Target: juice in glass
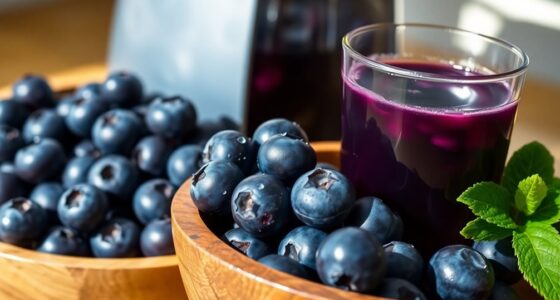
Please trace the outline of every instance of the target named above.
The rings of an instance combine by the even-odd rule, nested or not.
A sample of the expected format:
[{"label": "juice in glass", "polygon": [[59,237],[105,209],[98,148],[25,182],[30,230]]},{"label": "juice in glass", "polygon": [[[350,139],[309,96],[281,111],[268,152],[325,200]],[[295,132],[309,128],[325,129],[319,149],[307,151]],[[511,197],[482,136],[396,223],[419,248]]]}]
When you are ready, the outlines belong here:
[{"label": "juice in glass", "polygon": [[[380,55],[365,52],[359,59],[346,58],[352,54],[345,44],[345,66],[343,72],[342,126],[342,144],[341,157],[342,171],[355,185],[360,196],[374,195],[382,199],[401,215],[405,223],[405,240],[410,241],[427,256],[446,244],[465,243],[458,231],[473,217],[464,205],[455,201],[458,195],[474,183],[485,180],[499,181],[503,170],[516,113],[523,69],[513,77],[501,78],[489,68],[465,66],[446,58],[439,58],[435,55],[410,57],[393,53]],[[426,31],[437,31],[438,27],[427,26]]]}]

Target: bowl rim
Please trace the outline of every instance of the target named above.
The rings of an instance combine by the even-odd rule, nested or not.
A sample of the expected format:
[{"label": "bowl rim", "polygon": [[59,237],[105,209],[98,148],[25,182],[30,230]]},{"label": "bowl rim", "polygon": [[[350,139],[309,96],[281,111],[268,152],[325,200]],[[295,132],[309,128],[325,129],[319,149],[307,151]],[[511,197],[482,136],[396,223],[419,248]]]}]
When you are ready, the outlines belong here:
[{"label": "bowl rim", "polygon": [[[177,231],[174,235],[174,239],[178,236],[186,240],[190,248],[194,247],[208,257],[216,261],[225,268],[235,269],[238,274],[276,289],[280,289],[298,296],[307,298],[320,299],[345,298],[379,300],[387,298],[347,291],[300,278],[265,266],[235,250],[210,231],[202,219],[190,196],[190,186],[191,178],[178,189],[173,199],[171,210],[172,228]],[[339,151],[340,147],[339,142],[319,142],[311,144],[314,148],[329,152]],[[186,214],[190,221],[186,227],[187,220],[178,220],[175,215],[179,212]],[[198,238],[199,232],[208,232],[208,238],[202,239]],[[317,294],[301,289],[302,286],[321,293]],[[266,272],[254,272],[254,270],[266,270]]]},{"label": "bowl rim", "polygon": [[177,257],[173,255],[146,257],[122,258],[100,258],[60,255],[40,252],[35,250],[28,249],[2,242],[0,242],[0,259],[15,261],[22,263],[48,265],[48,266],[69,268],[84,269],[112,270],[135,269],[151,269],[173,267],[178,265]]}]

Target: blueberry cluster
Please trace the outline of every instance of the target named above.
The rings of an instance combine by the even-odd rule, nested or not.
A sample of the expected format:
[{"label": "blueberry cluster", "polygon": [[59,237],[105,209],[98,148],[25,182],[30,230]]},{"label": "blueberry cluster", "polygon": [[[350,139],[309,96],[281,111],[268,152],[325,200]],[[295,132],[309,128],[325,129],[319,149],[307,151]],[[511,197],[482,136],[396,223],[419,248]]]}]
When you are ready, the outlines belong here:
[{"label": "blueberry cluster", "polygon": [[104,82],[87,84],[71,94],[59,95],[54,93],[44,78],[34,75],[27,75],[13,85],[13,97],[0,103],[0,241],[49,253],[78,256],[113,257],[155,256],[174,254],[169,215],[171,200],[177,188],[200,167],[202,147],[210,136],[221,130],[238,128],[234,122],[226,118],[215,121],[198,122],[194,104],[180,96],[145,95],[140,79],[126,72],[113,72]]},{"label": "blueberry cluster", "polygon": [[[507,284],[512,284],[521,278],[515,257],[508,241],[479,242],[473,248],[462,245],[447,246],[433,255],[427,264],[414,246],[402,240],[404,228],[401,218],[380,199],[372,196],[357,199],[353,186],[346,177],[331,165],[317,161],[316,154],[309,144],[305,133],[297,124],[285,119],[273,119],[260,125],[251,138],[232,130],[218,132],[208,140],[203,151],[203,165],[193,176],[191,184],[191,198],[210,228],[232,247],[247,256],[275,269],[303,278],[351,291],[398,299],[436,299],[515,299],[516,294]],[[225,223],[234,220],[233,228]]]}]

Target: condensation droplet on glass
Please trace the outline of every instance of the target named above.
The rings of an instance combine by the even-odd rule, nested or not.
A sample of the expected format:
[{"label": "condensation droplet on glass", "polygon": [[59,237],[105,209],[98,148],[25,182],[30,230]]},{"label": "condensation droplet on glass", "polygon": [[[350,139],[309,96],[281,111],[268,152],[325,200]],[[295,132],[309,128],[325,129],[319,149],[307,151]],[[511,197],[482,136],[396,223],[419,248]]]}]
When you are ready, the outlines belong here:
[{"label": "condensation droplet on glass", "polygon": [[237,138],[237,141],[242,144],[245,144],[247,141],[245,137],[240,136],[240,137]]},{"label": "condensation droplet on glass", "polygon": [[260,190],[264,189],[264,183],[263,185],[262,183],[258,185],[258,189]]},{"label": "condensation droplet on glass", "polygon": [[225,189],[222,193],[222,195],[227,195],[227,191]]}]

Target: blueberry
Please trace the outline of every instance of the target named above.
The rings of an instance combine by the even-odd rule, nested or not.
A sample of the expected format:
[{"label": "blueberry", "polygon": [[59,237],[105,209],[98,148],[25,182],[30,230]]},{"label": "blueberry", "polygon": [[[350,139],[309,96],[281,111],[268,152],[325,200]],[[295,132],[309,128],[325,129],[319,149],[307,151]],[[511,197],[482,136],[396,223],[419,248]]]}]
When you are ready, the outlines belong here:
[{"label": "blueberry", "polygon": [[101,88],[101,95],[110,103],[119,107],[131,107],[139,103],[143,96],[143,89],[142,84],[138,78],[133,74],[126,72],[120,71],[111,73],[102,85]]},{"label": "blueberry", "polygon": [[113,202],[110,207],[106,214],[105,213],[104,221],[108,222],[116,218],[123,218],[131,220],[138,224],[140,223],[135,214],[132,206],[130,203],[120,202]]},{"label": "blueberry", "polygon": [[498,281],[496,281],[493,288],[490,297],[487,299],[492,300],[519,300],[521,299],[515,290],[510,286],[502,282]]},{"label": "blueberry", "polygon": [[80,233],[72,228],[57,226],[51,230],[38,246],[37,251],[47,253],[74,256],[88,256],[89,252],[89,245]]},{"label": "blueberry", "polygon": [[[145,117],[147,113],[148,109],[148,105],[137,105],[131,109],[137,116],[141,121],[141,125],[140,136],[143,137],[150,135],[152,135],[152,133],[148,128],[146,123],[145,122]],[[167,140],[170,142],[174,145],[182,142],[183,141],[173,140]]]},{"label": "blueberry", "polygon": [[23,104],[11,99],[9,100],[0,101],[0,124],[9,126],[17,128],[21,128],[27,118],[28,114],[29,114],[27,110]]},{"label": "blueberry", "polygon": [[93,126],[91,135],[94,145],[104,154],[121,154],[128,155],[141,135],[142,129],[142,124],[140,119],[131,111],[120,109],[114,109],[104,113],[98,117]]},{"label": "blueberry", "polygon": [[483,255],[469,247],[461,245],[451,245],[438,250],[431,258],[429,262],[427,278],[427,286],[430,292],[434,294],[433,297],[438,297],[442,299],[486,299],[490,294],[494,284],[494,273],[491,265]]},{"label": "blueberry", "polygon": [[213,161],[200,168],[193,176],[190,192],[191,197],[194,203],[200,211],[213,214],[228,214],[230,210],[230,200],[234,189],[244,176],[240,169],[233,163],[225,161]]},{"label": "blueberry", "polygon": [[55,139],[61,143],[66,140],[68,140],[68,131],[64,121],[64,118],[57,114],[56,111],[49,109],[41,109],[34,112],[29,116],[24,125],[22,131],[23,139],[28,143],[32,142],[37,139],[48,138]]},{"label": "blueberry", "polygon": [[170,212],[171,202],[176,190],[174,186],[165,179],[152,179],[142,184],[136,191],[133,198],[133,208],[136,216],[144,225],[154,220],[166,216],[170,216]]},{"label": "blueberry", "polygon": [[334,286],[342,289],[360,292],[372,292],[381,281],[385,273],[386,263],[383,248],[371,233],[356,227],[347,227],[337,230],[328,235],[321,244],[317,252],[316,259],[317,271],[322,282],[328,285]]},{"label": "blueberry", "polygon": [[109,108],[109,104],[101,99],[91,97],[89,98],[81,97],[83,98],[78,98],[70,104],[70,108],[68,113],[64,119],[66,125],[71,132],[80,137],[85,138],[90,137],[93,126],[99,116],[106,112]]},{"label": "blueberry", "polygon": [[280,181],[272,176],[264,174],[257,174],[248,177],[241,181],[235,189],[231,198],[231,212],[236,223],[247,232],[257,237],[262,237],[271,236],[278,233],[287,225],[290,220],[291,215],[289,189]]},{"label": "blueberry", "polygon": [[339,168],[338,168],[332,164],[324,162],[318,162],[315,168],[319,168],[332,170],[339,171]]},{"label": "blueberry", "polygon": [[19,177],[16,173],[12,165],[4,163],[0,169],[0,204],[1,204],[13,198],[19,197],[23,197],[27,195],[27,189],[26,185]]},{"label": "blueberry", "polygon": [[85,232],[91,231],[101,224],[108,209],[108,201],[106,195],[100,190],[88,184],[78,184],[67,190],[62,194],[58,203],[57,210],[58,216],[62,224],[68,227]]},{"label": "blueberry", "polygon": [[202,156],[202,148],[196,145],[186,145],[177,149],[170,155],[166,165],[167,176],[172,184],[178,187],[184,183],[188,177],[192,176],[199,168],[201,162]]},{"label": "blueberry", "polygon": [[196,126],[197,115],[193,104],[188,100],[180,96],[172,96],[174,97],[158,98],[150,103],[145,119],[147,125],[151,132],[168,139],[180,140],[186,137],[195,130]]},{"label": "blueberry", "polygon": [[392,212],[390,208],[386,206],[382,200],[376,197],[364,197],[356,201],[344,225],[359,227],[372,233],[382,243],[387,243],[392,241],[401,240],[403,233],[403,226],[401,218]]},{"label": "blueberry", "polygon": [[298,277],[307,279],[311,279],[312,277],[308,269],[307,269],[302,265],[291,259],[287,257],[274,254],[270,254],[259,259],[258,261],[263,264],[267,266],[276,270],[290,274]]},{"label": "blueberry", "polygon": [[269,254],[272,254],[272,250],[266,242],[255,237],[251,235],[247,232],[240,228],[235,228],[228,231],[224,234],[225,239],[230,246],[249,257],[257,260]]},{"label": "blueberry", "polygon": [[64,190],[60,183],[54,182],[46,182],[38,185],[34,188],[29,197],[32,201],[36,203],[44,209],[48,217],[49,223],[53,224],[58,222],[57,215],[57,208],[59,200],[64,191]]},{"label": "blueberry", "polygon": [[151,221],[142,231],[140,238],[140,247],[144,256],[155,256],[172,255],[175,253],[172,235],[171,224],[169,218],[164,218]]},{"label": "blueberry", "polygon": [[519,281],[523,277],[518,267],[518,261],[513,249],[511,237],[506,239],[495,241],[482,241],[474,243],[473,248],[481,253],[492,265],[495,274],[496,280],[499,280],[510,285]]},{"label": "blueberry", "polygon": [[254,145],[252,141],[239,132],[234,130],[223,130],[212,136],[205,145],[202,156],[203,163],[219,160],[223,160],[232,162],[238,165],[242,171],[247,172],[251,169],[254,163]]},{"label": "blueberry", "polygon": [[398,278],[385,278],[379,285],[374,294],[381,297],[394,299],[411,300],[425,300],[427,299],[423,293],[413,284],[404,279]]},{"label": "blueberry", "polygon": [[171,143],[158,136],[147,136],[140,140],[132,152],[132,159],[139,169],[153,176],[161,176],[165,173],[167,160],[173,149]]},{"label": "blueberry", "polygon": [[213,121],[206,120],[200,122],[192,135],[189,139],[189,143],[204,146],[211,137],[215,134],[221,131],[226,130],[239,130],[239,126],[232,120],[226,117],[222,117],[218,120],[211,120]]},{"label": "blueberry", "polygon": [[331,228],[341,224],[348,214],[355,200],[355,193],[353,187],[344,175],[337,171],[325,169],[314,169],[302,175],[295,183],[291,192],[291,204],[297,218],[307,225],[319,228]]},{"label": "blueberry", "polygon": [[70,96],[66,96],[60,100],[58,102],[55,109],[56,113],[63,118],[64,118],[69,114],[72,104],[76,101],[77,101],[82,98],[71,95]]},{"label": "blueberry", "polygon": [[316,269],[316,252],[321,242],[326,238],[327,234],[324,232],[315,228],[307,226],[302,226],[296,228],[291,231],[283,238],[278,247],[278,255],[286,256],[293,259],[299,263],[304,265],[314,270]]},{"label": "blueberry", "polygon": [[301,139],[296,139],[286,135],[277,135],[270,138],[260,146],[257,156],[257,162],[259,170],[264,173],[274,176],[288,183],[291,183],[304,173],[314,168],[316,164],[316,156],[315,152],[308,143]]},{"label": "blueberry", "polygon": [[18,129],[7,125],[0,125],[0,162],[11,161],[14,157],[16,153],[20,148],[24,146],[24,141]]},{"label": "blueberry", "polygon": [[120,200],[128,200],[136,188],[139,180],[139,176],[138,171],[131,161],[120,155],[108,155],[96,161],[91,167],[88,174],[88,183],[107,193],[108,195]]},{"label": "blueberry", "polygon": [[84,156],[82,157],[75,157],[67,163],[62,175],[62,183],[65,188],[69,188],[77,184],[82,183],[88,183],[88,174],[91,167],[95,162],[95,158],[88,156]]},{"label": "blueberry", "polygon": [[103,225],[90,239],[90,247],[95,257],[109,258],[134,257],[138,255],[138,251],[140,232],[138,226],[133,222],[127,219],[121,218],[116,218]]},{"label": "blueberry", "polygon": [[41,236],[47,225],[47,216],[45,212],[40,206],[29,199],[19,197],[8,201],[0,206],[0,240],[12,244],[26,247],[31,245],[35,240]]},{"label": "blueberry", "polygon": [[64,165],[66,159],[64,151],[62,147],[57,141],[50,139],[43,139],[26,147],[20,149],[16,154],[14,166],[17,174],[24,180],[31,183],[38,183],[58,176]]},{"label": "blueberry", "polygon": [[217,118],[218,125],[219,123],[222,128],[222,130],[235,130],[239,131],[240,129],[240,125],[235,121],[233,119],[226,115],[222,115]]},{"label": "blueberry", "polygon": [[87,99],[99,99],[103,100],[102,93],[102,85],[98,83],[89,83],[79,88],[75,93],[76,97]]},{"label": "blueberry", "polygon": [[387,271],[386,276],[388,277],[404,279],[417,285],[421,284],[422,274],[424,270],[424,263],[422,257],[413,245],[407,243],[396,241],[383,245],[387,263]]},{"label": "blueberry", "polygon": [[253,140],[259,145],[261,145],[275,135],[282,134],[287,134],[307,142],[308,138],[304,130],[296,123],[286,119],[280,118],[275,119],[271,119],[263,123],[257,127],[253,135]]},{"label": "blueberry", "polygon": [[82,157],[87,156],[94,158],[97,158],[101,156],[101,153],[99,149],[89,140],[83,140],[74,146],[73,152],[74,156],[78,157]]},{"label": "blueberry", "polygon": [[144,105],[148,104],[148,105],[156,99],[159,98],[164,97],[164,95],[162,93],[158,92],[151,92],[149,93],[144,95],[141,100],[140,103],[140,105]]},{"label": "blueberry", "polygon": [[148,111],[149,105],[145,104],[135,105],[131,110],[142,120],[145,120],[145,117]]},{"label": "blueberry", "polygon": [[35,109],[54,106],[54,102],[52,89],[43,77],[36,75],[28,74],[13,85],[12,90],[14,100],[19,102],[31,109]]}]

